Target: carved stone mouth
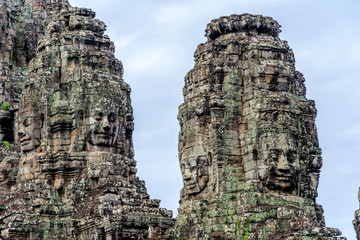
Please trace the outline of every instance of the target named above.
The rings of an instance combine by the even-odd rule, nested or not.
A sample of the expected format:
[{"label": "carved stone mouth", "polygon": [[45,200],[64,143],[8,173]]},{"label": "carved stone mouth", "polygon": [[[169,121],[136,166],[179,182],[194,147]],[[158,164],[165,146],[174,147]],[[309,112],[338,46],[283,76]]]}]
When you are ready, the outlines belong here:
[{"label": "carved stone mouth", "polygon": [[288,170],[286,171],[282,171],[276,170],[271,173],[271,174],[273,178],[280,179],[292,179],[293,177],[292,171]]},{"label": "carved stone mouth", "polygon": [[292,176],[290,175],[277,175],[279,174],[275,175],[274,177],[276,180],[285,181],[291,181]]},{"label": "carved stone mouth", "polygon": [[193,181],[190,181],[186,182],[186,184],[187,188],[186,186],[187,189],[192,189],[196,187],[196,185]]},{"label": "carved stone mouth", "polygon": [[113,136],[111,134],[107,133],[97,133],[94,135],[98,138],[103,139],[109,139]]},{"label": "carved stone mouth", "polygon": [[22,138],[21,140],[20,138],[20,142],[22,145],[26,145],[30,144],[31,140],[31,138]]}]

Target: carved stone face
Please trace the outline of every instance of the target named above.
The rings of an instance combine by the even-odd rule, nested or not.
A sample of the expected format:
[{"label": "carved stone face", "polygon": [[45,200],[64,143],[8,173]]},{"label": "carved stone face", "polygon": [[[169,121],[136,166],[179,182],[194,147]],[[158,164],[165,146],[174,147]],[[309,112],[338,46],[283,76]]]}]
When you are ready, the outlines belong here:
[{"label": "carved stone face", "polygon": [[183,176],[184,183],[184,187],[189,195],[196,194],[202,191],[206,186],[209,180],[209,166],[207,157],[203,156],[198,156],[198,157],[183,161],[181,164],[181,168]]},{"label": "carved stone face", "polygon": [[20,145],[22,152],[28,152],[33,150],[39,146],[40,145],[41,135],[40,123],[36,122],[35,118],[33,117],[24,117],[20,122],[19,133],[18,131],[19,137]]},{"label": "carved stone face", "polygon": [[118,115],[113,112],[108,112],[110,113],[99,111],[95,111],[90,118],[90,128],[88,134],[88,142],[92,145],[109,147],[113,145],[116,141],[118,133],[119,128],[119,124]]},{"label": "carved stone face", "polygon": [[260,179],[264,180],[268,189],[273,190],[281,190],[287,192],[295,190],[297,185],[300,166],[297,146],[297,142],[294,136],[286,133],[275,133],[270,135],[265,135],[260,138],[260,150],[259,155],[260,161],[260,173],[259,175]]},{"label": "carved stone face", "polygon": [[315,199],[317,196],[317,189],[319,181],[320,168],[322,167],[322,159],[321,155],[312,155],[310,158],[310,165],[308,168],[312,169],[312,172],[309,173],[309,182],[308,197]]}]

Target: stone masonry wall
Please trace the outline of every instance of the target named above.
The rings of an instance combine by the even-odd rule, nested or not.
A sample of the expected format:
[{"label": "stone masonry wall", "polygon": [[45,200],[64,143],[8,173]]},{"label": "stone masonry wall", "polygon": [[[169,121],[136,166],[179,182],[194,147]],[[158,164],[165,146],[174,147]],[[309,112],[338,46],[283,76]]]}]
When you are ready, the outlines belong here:
[{"label": "stone masonry wall", "polygon": [[114,57],[114,45],[104,33],[107,25],[95,18],[95,13],[89,9],[73,8],[65,1],[19,1],[17,5],[12,5],[14,1],[8,1],[7,14],[15,9],[19,9],[14,19],[28,11],[24,21],[35,30],[32,37],[18,45],[17,33],[28,30],[22,26],[16,26],[9,36],[6,31],[2,38],[8,46],[3,52],[2,66],[5,86],[7,82],[19,83],[13,87],[18,95],[8,87],[3,87],[2,98],[1,139],[4,146],[1,151],[0,228],[1,239],[165,239],[170,237],[166,231],[174,224],[171,211],[159,207],[160,200],[149,198],[144,182],[137,177],[132,138],[134,127],[129,85],[123,81],[123,64]]},{"label": "stone masonry wall", "polygon": [[316,203],[318,181],[322,161],[315,124],[316,110],[314,102],[305,98],[306,91],[302,74],[295,70],[294,56],[286,41],[279,39],[280,25],[271,18],[258,15],[243,14],[224,17],[213,20],[207,26],[206,31],[207,43],[199,45],[194,55],[196,64],[185,77],[184,102],[179,108],[180,133],[179,138],[179,158],[184,184],[175,230],[177,238],[182,239],[343,239],[339,230],[325,227],[322,207]]},{"label": "stone masonry wall", "polygon": [[[207,42],[199,45],[195,53],[195,67],[185,76],[184,102],[179,108],[179,159],[184,185],[181,191],[179,213],[175,223],[171,211],[159,207],[160,200],[150,198],[143,182],[136,174],[132,135],[134,127],[129,85],[123,79],[123,65],[114,56],[114,45],[104,33],[107,25],[95,18],[95,13],[89,9],[71,7],[67,0],[0,0],[0,238],[5,239],[320,239],[344,239],[338,229],[326,227],[321,206],[316,202],[318,181],[322,162],[315,123],[316,110],[314,101],[307,99],[303,75],[295,69],[294,56],[286,41],[279,39],[280,25],[271,18],[251,14],[233,15],[213,20],[206,28]],[[357,213],[354,225],[358,231],[359,218]]]}]

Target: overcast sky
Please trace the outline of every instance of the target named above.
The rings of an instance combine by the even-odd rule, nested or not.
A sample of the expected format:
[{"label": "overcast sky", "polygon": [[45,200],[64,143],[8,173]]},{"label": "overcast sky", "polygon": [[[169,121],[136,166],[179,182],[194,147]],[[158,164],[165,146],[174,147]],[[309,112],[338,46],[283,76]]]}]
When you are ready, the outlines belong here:
[{"label": "overcast sky", "polygon": [[114,0],[69,0],[72,6],[92,8],[100,19],[108,25],[106,34],[115,42],[117,58],[123,62],[125,70],[124,79],[132,88],[132,104],[134,109],[135,121],[134,143],[139,177],[146,181],[148,191],[151,197],[163,200],[160,205],[176,212],[182,182],[177,155],[177,148],[179,127],[177,119],[178,106],[182,103],[182,90],[185,75],[194,65],[193,54],[198,44],[205,42],[204,29],[211,19],[232,14],[250,13],[270,16],[279,22],[282,27],[281,39],[288,41],[295,54],[297,69],[305,75],[307,90],[307,97],[316,101],[318,112],[317,123],[320,145],[323,151],[324,163],[320,179],[318,203],[324,206],[326,225],[339,228],[349,240],[356,240],[352,224],[355,210],[359,208],[357,194],[360,183],[360,82],[359,74],[360,64],[360,0],[185,0],[136,0],[132,1]]}]

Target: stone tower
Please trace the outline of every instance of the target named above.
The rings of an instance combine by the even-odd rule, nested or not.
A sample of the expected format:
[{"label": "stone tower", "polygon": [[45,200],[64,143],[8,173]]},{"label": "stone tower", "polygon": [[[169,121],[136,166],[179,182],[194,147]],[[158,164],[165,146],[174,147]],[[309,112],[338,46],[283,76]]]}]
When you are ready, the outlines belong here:
[{"label": "stone tower", "polygon": [[179,108],[180,133],[179,138],[179,158],[184,186],[181,192],[181,200],[175,230],[177,238],[182,239],[342,239],[340,230],[325,226],[322,207],[316,203],[318,181],[322,161],[315,124],[316,110],[314,101],[307,99],[303,75],[295,69],[294,55],[287,43],[279,38],[280,25],[271,18],[258,15],[243,14],[219,18],[211,21],[206,28],[207,43],[199,45],[195,53],[195,67],[185,76],[185,85],[183,90],[184,102]]},{"label": "stone tower", "polygon": [[104,34],[106,27],[103,22],[94,18],[96,14],[89,9],[79,8],[71,8],[66,1],[26,1],[26,4],[33,4],[32,15],[39,25],[45,26],[38,34],[39,40],[36,46],[35,57],[24,63],[26,70],[22,80],[21,97],[18,101],[18,108],[11,108],[14,123],[11,129],[16,137],[12,139],[11,147],[19,146],[21,150],[20,156],[8,151],[1,159],[0,220],[1,238],[9,239],[167,239],[166,230],[173,226],[172,212],[159,207],[160,200],[150,199],[143,181],[136,176],[136,164],[134,157],[132,134],[134,128],[129,85],[123,81],[123,64],[114,57],[114,43]]},{"label": "stone tower", "polygon": [[36,0],[0,0],[0,22],[1,26],[0,31],[0,101],[1,105],[0,112],[0,154],[2,174],[0,184],[1,191],[0,198],[8,191],[15,182],[18,168],[16,167],[19,162],[19,141],[17,131],[18,127],[19,108],[22,84],[28,73],[28,65],[31,59],[35,57],[38,40],[46,34],[46,25],[61,9],[70,7],[69,3],[65,0],[54,0],[50,1]]}]

